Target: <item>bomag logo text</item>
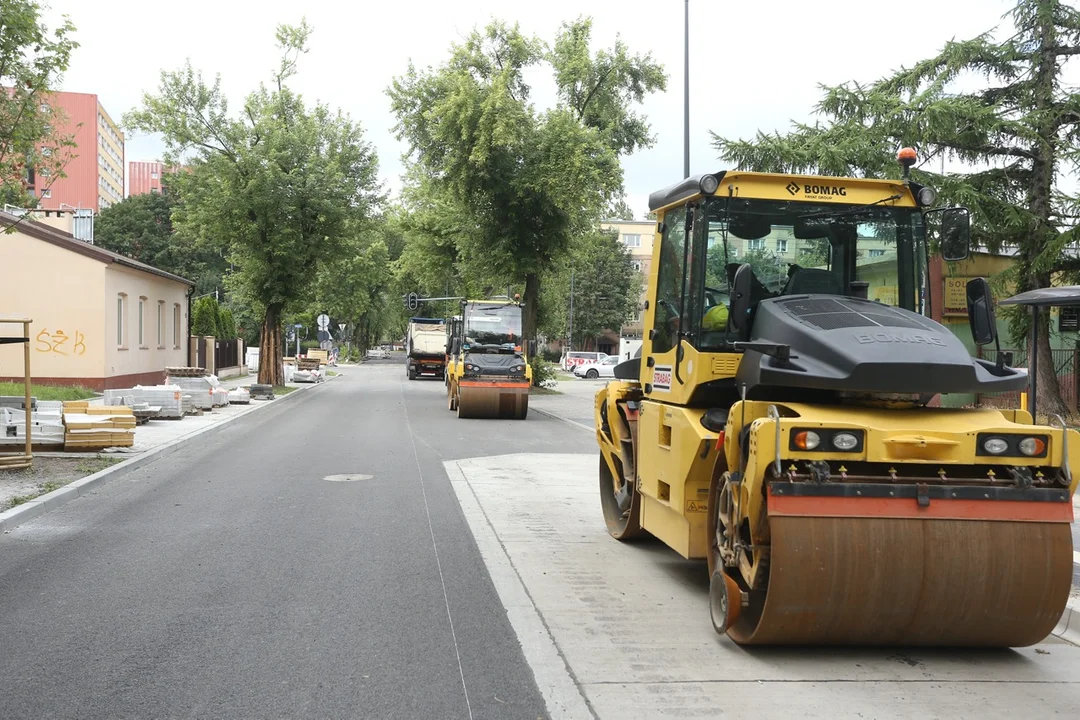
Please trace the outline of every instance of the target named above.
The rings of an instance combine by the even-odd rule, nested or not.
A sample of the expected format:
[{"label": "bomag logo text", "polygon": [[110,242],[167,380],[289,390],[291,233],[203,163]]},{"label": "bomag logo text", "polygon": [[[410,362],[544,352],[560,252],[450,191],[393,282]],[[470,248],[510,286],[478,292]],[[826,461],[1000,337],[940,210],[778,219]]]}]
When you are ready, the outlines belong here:
[{"label": "bomag logo text", "polygon": [[840,186],[818,185],[804,184],[803,189],[805,194],[811,195],[847,196],[847,191],[846,187]]},{"label": "bomag logo text", "polygon": [[881,332],[875,333],[855,333],[854,337],[860,344],[881,343],[920,344],[942,347],[946,346],[945,341],[941,338],[933,335],[913,334],[904,334]]}]

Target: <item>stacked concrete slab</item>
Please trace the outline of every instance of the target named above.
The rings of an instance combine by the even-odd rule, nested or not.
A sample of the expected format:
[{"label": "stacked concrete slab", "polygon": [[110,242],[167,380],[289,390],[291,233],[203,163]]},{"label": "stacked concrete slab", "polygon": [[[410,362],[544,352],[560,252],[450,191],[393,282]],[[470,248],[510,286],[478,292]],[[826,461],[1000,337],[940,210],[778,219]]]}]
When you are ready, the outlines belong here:
[{"label": "stacked concrete slab", "polygon": [[134,443],[136,419],[131,408],[123,406],[91,406],[83,400],[79,402],[65,402],[63,419],[65,428],[64,446],[66,450],[84,450],[111,447],[131,447]]},{"label": "stacked concrete slab", "polygon": [[[39,401],[35,399],[31,404],[32,409],[31,422],[31,442],[35,445],[63,445],[65,432],[62,420],[62,403],[58,401]],[[0,405],[0,445],[20,446],[25,444],[26,434],[26,417],[20,400],[19,408],[13,408],[9,405]]]}]

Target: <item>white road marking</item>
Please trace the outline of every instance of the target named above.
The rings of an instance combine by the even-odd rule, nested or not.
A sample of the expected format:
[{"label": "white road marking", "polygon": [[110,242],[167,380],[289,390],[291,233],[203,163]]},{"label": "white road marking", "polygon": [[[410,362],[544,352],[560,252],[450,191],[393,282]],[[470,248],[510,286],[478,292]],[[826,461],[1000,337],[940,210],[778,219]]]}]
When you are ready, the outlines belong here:
[{"label": "white road marking", "polygon": [[433,527],[421,465],[419,459],[415,441],[416,435],[413,431],[408,415],[407,405],[404,394],[404,385],[400,384],[402,404],[407,431],[409,435],[425,507],[425,511],[437,566],[454,647],[469,718],[473,720],[473,712],[467,689],[460,652],[459,645],[453,623],[451,609]]},{"label": "white road marking", "polygon": [[706,573],[702,563],[686,562],[657,541],[621,544],[607,536],[597,498],[596,455],[521,454],[447,462],[446,468],[467,519],[553,717],[741,717],[763,718],[872,716],[877,717],[979,717],[991,706],[1003,714],[1073,714],[1080,701],[1080,649],[1051,638],[1040,647],[998,652],[879,649],[746,649],[714,634],[709,623]]}]

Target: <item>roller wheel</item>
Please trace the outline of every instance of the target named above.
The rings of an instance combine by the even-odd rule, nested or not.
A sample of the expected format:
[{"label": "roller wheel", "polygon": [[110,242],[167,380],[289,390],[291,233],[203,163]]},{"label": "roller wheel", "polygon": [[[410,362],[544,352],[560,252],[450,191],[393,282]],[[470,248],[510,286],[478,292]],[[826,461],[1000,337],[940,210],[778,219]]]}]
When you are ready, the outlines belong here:
[{"label": "roller wheel", "polygon": [[517,413],[515,419],[523,420],[527,418],[528,410],[528,395],[525,395],[519,405],[517,409]]},{"label": "roller wheel", "polygon": [[738,619],[741,609],[741,595],[737,583],[721,568],[717,568],[711,575],[709,595],[710,599],[710,612],[713,628],[717,634],[725,635]]},{"label": "roller wheel", "polygon": [[589,379],[596,379],[599,375],[598,371],[594,369],[591,369],[586,372],[586,377]]},{"label": "roller wheel", "polygon": [[414,367],[410,366],[407,372],[409,380],[416,380],[416,371]]},{"label": "roller wheel", "polygon": [[632,483],[627,483],[621,478],[614,477],[602,454],[599,459],[599,487],[601,504],[608,532],[616,539],[622,541],[631,540],[643,534],[640,522],[640,497]]}]

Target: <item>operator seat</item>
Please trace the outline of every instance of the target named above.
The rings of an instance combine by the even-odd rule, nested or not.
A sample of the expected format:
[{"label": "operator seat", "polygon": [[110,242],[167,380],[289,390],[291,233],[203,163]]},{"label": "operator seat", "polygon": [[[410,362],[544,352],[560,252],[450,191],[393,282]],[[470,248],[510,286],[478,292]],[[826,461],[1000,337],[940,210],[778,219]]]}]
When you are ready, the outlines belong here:
[{"label": "operator seat", "polygon": [[789,278],[782,295],[826,294],[835,295],[843,295],[843,289],[840,281],[833,273],[828,270],[817,268],[798,268]]}]

